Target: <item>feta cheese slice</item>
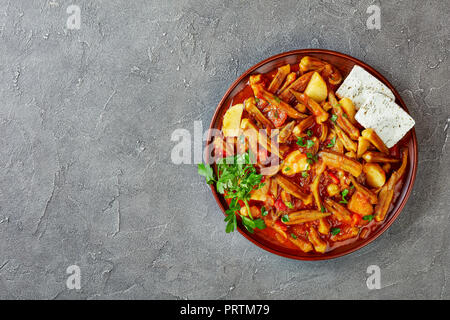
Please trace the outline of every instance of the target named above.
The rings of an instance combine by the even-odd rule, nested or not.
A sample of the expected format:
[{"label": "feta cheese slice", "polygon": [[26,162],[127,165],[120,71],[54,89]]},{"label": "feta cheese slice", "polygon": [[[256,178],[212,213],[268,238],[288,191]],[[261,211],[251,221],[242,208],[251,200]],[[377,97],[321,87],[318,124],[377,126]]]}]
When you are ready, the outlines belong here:
[{"label": "feta cheese slice", "polygon": [[408,113],[407,113],[389,97],[380,93],[372,93],[361,106],[354,118],[365,128],[373,128],[389,149],[392,147],[405,136],[405,135],[415,124],[415,122]]},{"label": "feta cheese slice", "polygon": [[357,109],[359,109],[369,96],[373,93],[380,93],[388,97],[393,100],[395,100],[395,96],[391,90],[385,85],[375,77],[361,67],[355,65],[349,74],[336,92],[336,95],[340,98],[347,98],[351,99]]}]

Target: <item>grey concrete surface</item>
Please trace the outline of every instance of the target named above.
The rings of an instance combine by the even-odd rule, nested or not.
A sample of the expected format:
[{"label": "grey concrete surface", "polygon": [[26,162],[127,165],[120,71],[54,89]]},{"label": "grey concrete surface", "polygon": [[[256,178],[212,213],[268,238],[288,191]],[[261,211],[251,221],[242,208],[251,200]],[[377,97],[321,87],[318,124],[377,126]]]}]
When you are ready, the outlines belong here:
[{"label": "grey concrete surface", "polygon": [[[450,1],[444,1],[230,1],[168,0],[138,1],[52,0],[26,1],[0,0],[0,299],[123,299],[136,298],[283,299],[354,298],[359,299],[450,298],[449,215],[450,196],[449,98]],[[266,253],[237,234],[225,235],[222,214],[194,165],[174,165],[170,160],[170,152],[175,143],[169,140],[174,129],[183,128],[193,131],[193,121],[200,120],[207,126],[218,102],[232,81],[250,66],[271,55],[294,49],[311,47],[337,50],[363,60],[380,71],[397,87],[415,119],[420,151],[419,171],[413,193],[405,209],[392,227],[375,242],[354,254],[327,262],[298,262]],[[81,290],[67,290],[66,267],[77,264],[81,270]],[[81,7],[81,30],[68,30],[66,9],[71,3]],[[366,9],[371,3],[381,7],[381,30],[368,30]],[[366,268],[373,263],[381,268],[381,290],[368,290]]]}]

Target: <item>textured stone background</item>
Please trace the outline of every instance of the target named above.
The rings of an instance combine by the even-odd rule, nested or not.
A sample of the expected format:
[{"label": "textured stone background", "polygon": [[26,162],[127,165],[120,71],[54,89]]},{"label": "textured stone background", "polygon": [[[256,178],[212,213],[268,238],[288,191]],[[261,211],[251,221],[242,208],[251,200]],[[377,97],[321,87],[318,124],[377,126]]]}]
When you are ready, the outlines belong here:
[{"label": "textured stone background", "polygon": [[[144,1],[45,0],[33,1],[0,0],[0,298],[90,299],[94,298],[276,298],[450,298],[449,211],[449,94],[450,1],[273,1]],[[397,87],[415,119],[420,151],[419,172],[413,193],[404,211],[390,229],[375,242],[354,254],[333,261],[316,263],[292,261],[264,252],[238,234],[226,235],[222,216],[207,187],[192,165],[176,166],[170,162],[171,134],[175,128],[193,129],[193,122],[200,119],[206,127],[221,96],[235,78],[248,68],[266,57],[288,50],[310,47],[332,49],[355,56],[378,69]],[[372,264],[380,265],[382,274],[382,289],[369,291],[366,286],[366,267]],[[66,290],[66,267],[79,264],[82,274],[82,290]],[[67,8],[71,3],[81,6],[81,30],[66,30]],[[381,5],[382,30],[368,30],[366,8],[372,4]]]}]

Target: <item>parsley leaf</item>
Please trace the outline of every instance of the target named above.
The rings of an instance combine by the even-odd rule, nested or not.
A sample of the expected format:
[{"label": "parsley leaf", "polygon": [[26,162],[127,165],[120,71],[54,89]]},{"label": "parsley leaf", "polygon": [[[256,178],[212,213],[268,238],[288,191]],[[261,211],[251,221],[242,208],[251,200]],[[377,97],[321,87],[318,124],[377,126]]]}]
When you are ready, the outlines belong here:
[{"label": "parsley leaf", "polygon": [[264,206],[262,206],[261,209],[261,215],[263,216],[267,216],[269,212],[268,212]]},{"label": "parsley leaf", "polygon": [[335,123],[338,117],[337,115],[333,114],[331,118],[331,121]]},{"label": "parsley leaf", "polygon": [[290,209],[294,208],[291,202],[285,202],[286,206]]},{"label": "parsley leaf", "polygon": [[307,157],[307,163],[310,165],[314,164],[313,163],[318,161],[318,155],[314,155],[311,153],[308,152],[306,153]]},{"label": "parsley leaf", "polygon": [[310,130],[307,130],[307,134],[310,138],[313,134],[314,133]]},{"label": "parsley leaf", "polygon": [[344,189],[341,194],[342,196],[342,200],[338,202],[340,203],[347,204],[348,202],[345,198],[349,192],[349,190],[348,189]]},{"label": "parsley leaf", "polygon": [[286,214],[282,216],[281,221],[284,222],[288,222],[289,220],[289,216]]},{"label": "parsley leaf", "polygon": [[302,137],[298,137],[296,144],[302,147],[305,147],[306,145],[304,142],[303,138]]},{"label": "parsley leaf", "polygon": [[302,172],[302,177],[306,178],[307,177],[310,175],[305,171]]},{"label": "parsley leaf", "polygon": [[366,215],[362,217],[362,219],[370,222],[375,217],[372,215]]},{"label": "parsley leaf", "polygon": [[335,145],[336,141],[336,136],[334,136],[330,141],[330,142],[327,146],[327,148],[331,148]]},{"label": "parsley leaf", "polygon": [[340,233],[341,229],[340,231],[340,228],[331,228],[331,233],[332,235],[336,235]]},{"label": "parsley leaf", "polygon": [[349,193],[349,190],[348,189],[344,189],[342,192],[342,196],[344,197],[348,195],[347,194]]},{"label": "parsley leaf", "polygon": [[201,163],[202,164],[198,164],[198,174],[205,177],[208,184],[211,184],[215,181],[214,174],[212,167],[210,165]]},{"label": "parsley leaf", "polygon": [[254,220],[254,223],[256,227],[257,228],[261,230],[265,229],[266,228],[266,224],[265,224],[264,220],[259,218],[259,219]]},{"label": "parsley leaf", "polygon": [[313,147],[314,145],[314,141],[312,140],[307,140],[307,142],[306,147],[309,148]]},{"label": "parsley leaf", "polygon": [[[217,161],[217,168],[218,175],[217,180],[214,180],[212,168],[199,165],[199,174],[203,175],[212,183],[216,181],[216,188],[219,193],[224,194],[227,199],[231,199],[228,210],[226,210],[227,217],[224,219],[227,223],[225,232],[229,233],[237,229],[237,223],[236,216],[239,215],[245,228],[252,234],[255,228],[261,229],[265,229],[265,222],[261,219],[253,219],[248,201],[250,200],[250,192],[255,189],[259,189],[265,184],[261,182],[263,176],[257,173],[256,169],[253,165],[250,153],[245,153],[240,155],[224,158]],[[247,209],[248,217],[240,214],[241,205],[238,203],[242,201]]]},{"label": "parsley leaf", "polygon": [[297,236],[293,233],[291,233],[291,237],[295,239],[297,239]]}]

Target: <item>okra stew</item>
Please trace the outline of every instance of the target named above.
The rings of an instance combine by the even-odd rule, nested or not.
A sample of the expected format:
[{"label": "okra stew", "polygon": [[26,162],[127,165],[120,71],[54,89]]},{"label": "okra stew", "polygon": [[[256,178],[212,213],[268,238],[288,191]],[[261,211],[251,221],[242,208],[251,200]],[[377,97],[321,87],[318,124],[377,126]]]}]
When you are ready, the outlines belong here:
[{"label": "okra stew", "polygon": [[338,69],[328,62],[305,55],[298,64],[286,64],[268,73],[251,75],[247,84],[233,99],[233,103],[223,115],[220,133],[214,136],[212,152],[215,164],[199,164],[198,172],[223,195],[228,205],[226,209],[225,228],[227,233],[236,230],[238,220],[251,233],[256,232],[267,241],[272,242],[292,250],[322,254],[366,237],[382,224],[398,195],[408,163],[408,150],[399,143],[389,150],[373,129],[361,127],[355,119],[356,108],[349,98],[338,99],[334,93],[344,79]]}]

